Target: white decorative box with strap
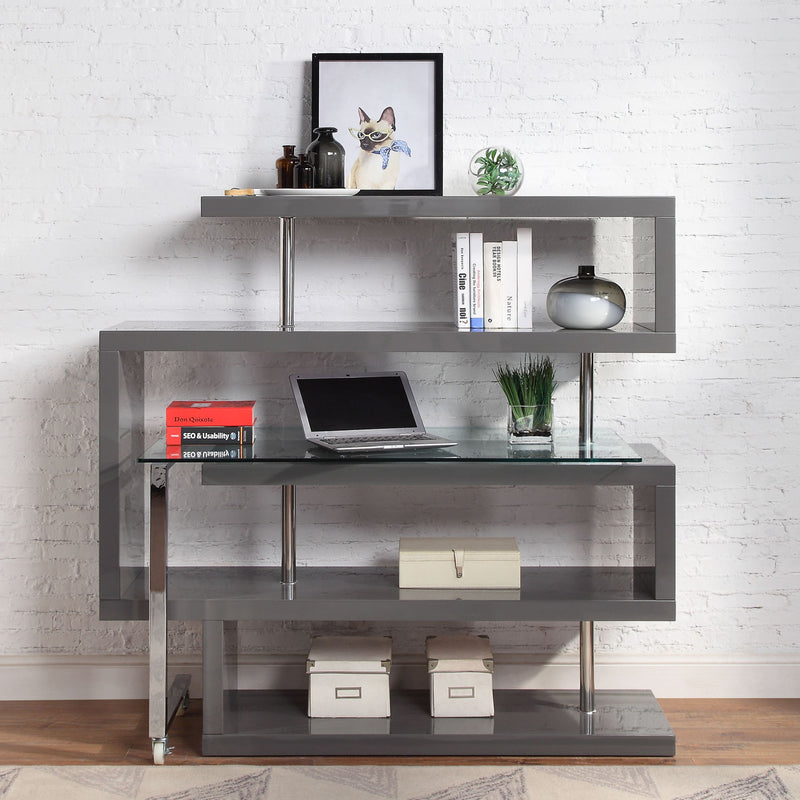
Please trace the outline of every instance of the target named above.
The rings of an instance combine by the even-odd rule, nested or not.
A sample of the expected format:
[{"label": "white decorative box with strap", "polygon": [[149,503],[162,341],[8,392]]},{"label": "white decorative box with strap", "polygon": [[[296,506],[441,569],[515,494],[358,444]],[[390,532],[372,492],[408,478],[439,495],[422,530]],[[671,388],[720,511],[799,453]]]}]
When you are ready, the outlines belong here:
[{"label": "white decorative box with strap", "polygon": [[390,716],[389,676],[391,665],[391,637],[357,636],[318,636],[313,638],[307,661],[306,670],[309,675],[308,716],[314,718],[384,718]]},{"label": "white decorative box with strap", "polygon": [[493,691],[493,657],[488,637],[471,635],[444,635],[428,637],[426,641],[426,653],[429,678],[431,715],[435,717],[490,717],[494,716]]},{"label": "white decorative box with strap", "polygon": [[399,587],[403,589],[427,588],[458,589],[520,589],[520,555],[515,538],[440,537],[424,538],[402,537],[399,546]]}]

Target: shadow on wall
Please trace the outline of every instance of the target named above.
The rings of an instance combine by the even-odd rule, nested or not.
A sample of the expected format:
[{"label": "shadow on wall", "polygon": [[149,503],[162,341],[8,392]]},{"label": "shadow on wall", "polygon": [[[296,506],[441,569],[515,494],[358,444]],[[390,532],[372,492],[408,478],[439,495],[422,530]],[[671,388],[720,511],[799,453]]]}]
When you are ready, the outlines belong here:
[{"label": "shadow on wall", "polygon": [[146,640],[144,627],[135,623],[100,623],[98,613],[98,524],[97,348],[95,340],[79,346],[26,352],[29,385],[36,385],[36,397],[26,398],[27,413],[19,417],[20,432],[28,444],[18,473],[25,486],[14,506],[18,516],[8,537],[24,544],[24,554],[4,581],[10,594],[7,608],[25,621],[6,645],[16,653],[47,652],[53,654],[141,651]]}]

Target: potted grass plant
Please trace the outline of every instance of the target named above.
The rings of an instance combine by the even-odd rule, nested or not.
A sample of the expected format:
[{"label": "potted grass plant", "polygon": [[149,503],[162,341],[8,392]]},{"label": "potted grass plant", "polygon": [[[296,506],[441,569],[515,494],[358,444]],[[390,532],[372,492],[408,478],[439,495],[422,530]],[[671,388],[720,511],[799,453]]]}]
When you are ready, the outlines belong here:
[{"label": "potted grass plant", "polygon": [[552,441],[552,398],[556,385],[554,368],[551,359],[547,356],[538,356],[533,359],[528,355],[518,366],[498,365],[494,374],[504,393],[508,402],[508,430],[509,442],[516,444],[531,444],[548,443]]}]

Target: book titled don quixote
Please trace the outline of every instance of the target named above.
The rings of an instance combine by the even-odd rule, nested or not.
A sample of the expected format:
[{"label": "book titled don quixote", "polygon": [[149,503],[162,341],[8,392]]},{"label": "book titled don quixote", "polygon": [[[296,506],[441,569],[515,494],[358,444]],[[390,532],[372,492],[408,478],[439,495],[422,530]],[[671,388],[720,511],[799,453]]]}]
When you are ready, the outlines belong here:
[{"label": "book titled don quixote", "polygon": [[255,419],[254,412],[255,401],[174,401],[166,408],[166,434],[167,456],[173,458],[232,458],[243,457],[253,448]]}]

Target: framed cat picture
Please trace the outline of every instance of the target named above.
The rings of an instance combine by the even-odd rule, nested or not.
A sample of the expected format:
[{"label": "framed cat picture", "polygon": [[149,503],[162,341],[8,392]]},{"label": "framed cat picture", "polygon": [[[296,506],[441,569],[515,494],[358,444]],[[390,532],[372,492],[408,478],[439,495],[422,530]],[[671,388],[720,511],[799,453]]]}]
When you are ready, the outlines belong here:
[{"label": "framed cat picture", "polygon": [[314,53],[312,57],[312,132],[321,127],[335,128],[334,138],[345,148],[345,188],[359,190],[359,194],[441,195],[443,167],[443,54],[388,54]]}]

